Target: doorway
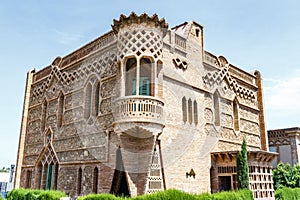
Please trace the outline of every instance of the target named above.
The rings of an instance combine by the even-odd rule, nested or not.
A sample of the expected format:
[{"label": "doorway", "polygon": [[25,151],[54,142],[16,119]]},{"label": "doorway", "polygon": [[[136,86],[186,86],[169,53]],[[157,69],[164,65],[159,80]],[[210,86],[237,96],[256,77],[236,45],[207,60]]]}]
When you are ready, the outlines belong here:
[{"label": "doorway", "polygon": [[232,176],[219,176],[219,191],[231,191],[232,189],[231,182],[232,184],[231,177]]}]

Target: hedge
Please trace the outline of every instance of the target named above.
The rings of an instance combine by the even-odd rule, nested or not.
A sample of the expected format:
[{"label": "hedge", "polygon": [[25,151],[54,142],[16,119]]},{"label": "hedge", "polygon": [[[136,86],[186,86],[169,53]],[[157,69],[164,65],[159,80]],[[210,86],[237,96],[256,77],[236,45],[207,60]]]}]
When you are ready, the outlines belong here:
[{"label": "hedge", "polygon": [[48,190],[35,190],[25,189],[19,188],[21,189],[15,189],[9,192],[7,198],[7,200],[17,200],[15,199],[22,200],[60,200],[61,197],[65,197],[68,196],[64,193],[60,191]]},{"label": "hedge", "polygon": [[[241,190],[234,192],[222,192],[213,194],[205,193],[198,195],[194,195],[184,192],[177,190],[172,189],[170,190],[162,191],[152,194],[139,196],[130,198],[126,197],[117,197],[111,194],[91,194],[80,198],[77,200],[137,200],[158,200],[156,199],[165,200],[241,200],[246,199],[244,200],[249,200],[253,199],[252,191],[248,190]],[[8,193],[7,200],[58,200],[62,197],[66,197],[67,195],[59,191],[39,190],[19,189],[15,189]],[[285,191],[281,192],[285,194]]]},{"label": "hedge", "polygon": [[275,199],[278,200],[296,200],[300,199],[300,188],[280,188],[282,189],[277,189],[275,192]]},{"label": "hedge", "polygon": [[168,190],[159,192],[152,194],[139,196],[131,198],[119,197],[109,194],[93,194],[82,197],[81,197],[77,200],[132,200],[158,200],[156,199],[165,200],[244,200],[242,199],[249,200],[253,200],[253,196],[251,191],[249,190],[241,190],[234,192],[225,192],[217,193],[213,194],[205,193],[198,195],[194,195],[184,192],[177,190],[176,190],[170,189],[172,190]]}]

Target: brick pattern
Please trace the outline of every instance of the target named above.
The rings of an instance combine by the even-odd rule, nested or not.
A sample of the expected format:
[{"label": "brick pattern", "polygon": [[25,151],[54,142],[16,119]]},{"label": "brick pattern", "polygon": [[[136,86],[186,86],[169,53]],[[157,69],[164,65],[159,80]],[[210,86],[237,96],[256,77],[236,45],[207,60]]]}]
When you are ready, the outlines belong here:
[{"label": "brick pattern", "polygon": [[[138,16],[133,13],[129,17],[123,16],[113,22],[112,31],[63,58],[58,58],[49,66],[37,72],[33,71],[28,77],[25,97],[16,176],[16,187],[43,188],[42,180],[41,158],[51,158],[57,163],[56,180],[56,188],[74,196],[87,194],[96,190],[100,193],[108,193],[115,189],[112,184],[117,163],[117,149],[121,148],[126,178],[122,183],[127,185],[131,196],[154,192],[170,188],[175,188],[192,193],[211,192],[218,191],[218,167],[234,166],[234,157],[221,160],[211,157],[211,152],[226,152],[239,150],[242,139],[246,137],[249,151],[267,150],[264,122],[261,78],[258,73],[252,75],[228,63],[225,57],[217,57],[203,50],[203,28],[195,22],[188,22],[170,30],[164,20],[159,20],[156,15],[150,17],[145,14]],[[134,57],[138,60],[142,57],[150,58],[156,67],[153,71],[155,78],[154,85],[156,93],[150,97],[133,96],[127,97],[121,96],[124,89],[124,63],[128,57]],[[262,188],[259,184],[267,184],[262,195],[272,198],[273,192],[264,178],[270,182],[270,173],[257,174],[253,189]],[[267,158],[252,165],[269,167],[272,155]],[[116,118],[114,105],[119,105],[118,112],[122,118]],[[230,167],[226,173],[231,176],[235,173]],[[50,147],[47,141],[49,132],[51,137]],[[94,169],[99,169],[96,177]],[[122,125],[118,130],[117,122]],[[184,97],[186,106],[182,105]],[[94,181],[98,176],[98,183]],[[123,102],[118,103],[116,98]],[[28,183],[29,177],[33,180]]]}]

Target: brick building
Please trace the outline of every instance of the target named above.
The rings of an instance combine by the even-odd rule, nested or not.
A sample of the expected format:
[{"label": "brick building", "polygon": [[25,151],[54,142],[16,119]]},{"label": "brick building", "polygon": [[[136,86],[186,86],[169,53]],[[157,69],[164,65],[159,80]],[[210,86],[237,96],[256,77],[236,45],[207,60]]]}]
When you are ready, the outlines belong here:
[{"label": "brick building", "polygon": [[269,147],[270,151],[278,153],[278,155],[273,161],[273,167],[276,167],[279,162],[288,163],[292,166],[293,166],[300,163],[300,146],[299,148],[300,140],[300,127],[292,127],[294,128],[289,128],[272,130],[268,130],[267,133],[268,133]]},{"label": "brick building", "polygon": [[159,19],[157,15],[150,16],[146,14],[138,15],[131,13],[128,17],[123,15],[117,20],[113,21],[112,30],[66,56],[57,58],[48,66],[40,70],[33,70],[28,72],[18,155],[15,186],[20,187],[63,190],[73,196],[91,193],[113,193],[133,196],[141,194],[150,193],[170,188],[175,188],[192,193],[211,192],[236,189],[236,155],[245,136],[248,145],[251,185],[255,198],[274,199],[271,173],[271,164],[274,154],[267,152],[268,147],[264,121],[264,115],[262,93],[262,80],[259,72],[249,73],[229,63],[225,57],[214,55],[204,50],[204,40],[203,27],[194,21],[187,22],[170,29],[164,19]]}]

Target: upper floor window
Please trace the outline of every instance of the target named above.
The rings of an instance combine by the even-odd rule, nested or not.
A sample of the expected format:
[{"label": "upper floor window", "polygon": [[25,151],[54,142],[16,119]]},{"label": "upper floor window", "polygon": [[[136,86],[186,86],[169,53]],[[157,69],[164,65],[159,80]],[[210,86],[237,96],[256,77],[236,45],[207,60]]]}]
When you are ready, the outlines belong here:
[{"label": "upper floor window", "polygon": [[125,94],[126,96],[135,95],[141,95],[154,96],[154,86],[155,72],[154,68],[155,69],[153,64],[149,58],[142,58],[138,61],[134,58],[129,58],[126,62],[126,67],[125,90]]},{"label": "upper floor window", "polygon": [[221,122],[220,121],[220,96],[218,92],[216,91],[213,96],[214,110],[214,120],[215,126],[220,126]]},{"label": "upper floor window", "polygon": [[233,109],[234,125],[234,129],[235,131],[239,131],[239,112],[238,114],[239,107],[237,99],[235,98],[233,102]]},{"label": "upper floor window", "polygon": [[126,93],[125,94],[126,96],[135,95],[136,95],[136,82],[137,66],[137,62],[135,58],[129,58],[126,63],[126,72],[125,89]]},{"label": "upper floor window", "polygon": [[100,92],[100,84],[99,80],[95,77],[91,77],[87,83],[85,90],[85,98],[84,117],[85,119],[89,119],[91,117],[97,117],[99,113],[101,99]]}]

